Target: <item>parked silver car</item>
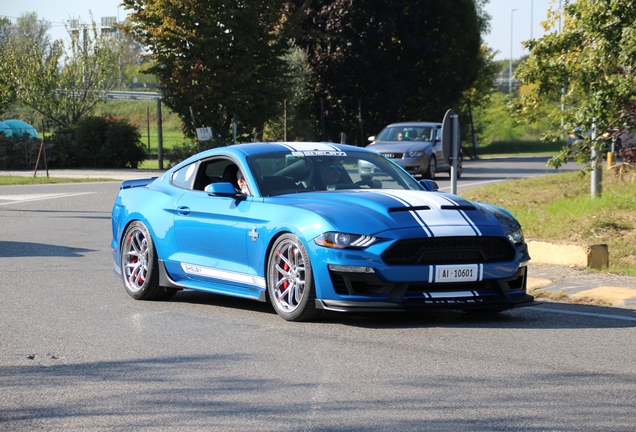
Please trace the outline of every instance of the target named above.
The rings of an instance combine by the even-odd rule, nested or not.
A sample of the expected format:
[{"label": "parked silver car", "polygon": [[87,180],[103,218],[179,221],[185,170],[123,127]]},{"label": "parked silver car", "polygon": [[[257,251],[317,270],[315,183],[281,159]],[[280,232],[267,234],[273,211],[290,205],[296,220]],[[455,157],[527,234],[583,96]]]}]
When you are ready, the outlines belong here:
[{"label": "parked silver car", "polygon": [[[372,143],[367,146],[393,160],[414,176],[435,179],[437,172],[450,172],[451,168],[445,159],[442,150],[441,136],[442,124],[431,122],[407,122],[390,124],[386,127],[376,136],[368,137]],[[374,168],[370,166],[359,166],[359,173],[363,179],[369,179],[373,177]],[[460,151],[457,168],[457,178],[461,177],[463,161],[463,156]]]}]

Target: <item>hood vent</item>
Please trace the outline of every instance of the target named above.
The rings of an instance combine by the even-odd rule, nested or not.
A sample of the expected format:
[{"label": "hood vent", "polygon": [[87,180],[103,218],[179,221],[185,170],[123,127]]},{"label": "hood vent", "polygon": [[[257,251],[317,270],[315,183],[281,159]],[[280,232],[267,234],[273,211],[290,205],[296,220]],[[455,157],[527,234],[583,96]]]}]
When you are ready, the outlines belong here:
[{"label": "hood vent", "polygon": [[415,211],[428,210],[432,209],[430,207],[426,205],[421,205],[423,206],[400,207],[394,208],[389,208],[388,211],[389,213],[394,212],[406,212]]}]

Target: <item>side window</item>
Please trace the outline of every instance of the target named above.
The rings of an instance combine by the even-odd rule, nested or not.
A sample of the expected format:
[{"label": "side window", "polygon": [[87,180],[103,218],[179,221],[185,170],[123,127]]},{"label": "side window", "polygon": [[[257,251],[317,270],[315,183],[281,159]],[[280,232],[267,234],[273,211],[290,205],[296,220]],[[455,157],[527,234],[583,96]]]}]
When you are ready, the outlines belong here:
[{"label": "side window", "polygon": [[238,168],[236,164],[232,160],[223,158],[215,158],[213,159],[205,160],[200,163],[193,189],[203,191],[207,185],[218,182],[230,182],[237,188],[237,179],[236,175]]},{"label": "side window", "polygon": [[171,181],[175,186],[186,189],[190,189],[192,185],[193,180],[196,169],[197,163],[192,163],[174,172],[172,176]]}]

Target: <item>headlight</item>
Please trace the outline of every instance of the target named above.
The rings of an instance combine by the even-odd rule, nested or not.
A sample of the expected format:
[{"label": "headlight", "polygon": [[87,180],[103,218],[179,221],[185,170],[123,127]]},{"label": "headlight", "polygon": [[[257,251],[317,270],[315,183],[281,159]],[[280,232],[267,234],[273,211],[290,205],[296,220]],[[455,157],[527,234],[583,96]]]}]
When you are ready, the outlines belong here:
[{"label": "headlight", "polygon": [[336,232],[326,232],[315,238],[315,243],[321,246],[338,249],[349,248],[365,248],[373,244],[378,240],[372,236],[360,235]]},{"label": "headlight", "polygon": [[407,152],[407,157],[414,158],[418,157],[422,157],[423,155],[423,151],[409,151],[411,152]]},{"label": "headlight", "polygon": [[508,235],[508,238],[515,244],[519,244],[524,242],[524,236],[522,230],[523,229],[519,229]]}]

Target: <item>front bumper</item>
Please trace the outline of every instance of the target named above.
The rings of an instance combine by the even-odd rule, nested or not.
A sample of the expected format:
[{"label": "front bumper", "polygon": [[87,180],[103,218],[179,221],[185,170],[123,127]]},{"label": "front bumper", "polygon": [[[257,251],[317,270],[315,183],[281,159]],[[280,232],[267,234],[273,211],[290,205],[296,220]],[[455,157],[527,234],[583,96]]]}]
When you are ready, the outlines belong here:
[{"label": "front bumper", "polygon": [[523,266],[518,268],[514,275],[508,278],[471,282],[449,283],[388,283],[381,280],[374,274],[361,274],[343,273],[330,271],[331,280],[340,299],[316,299],[316,307],[320,309],[343,312],[426,310],[447,310],[454,309],[467,310],[490,309],[503,310],[534,305],[534,297],[526,293],[527,267]]}]

